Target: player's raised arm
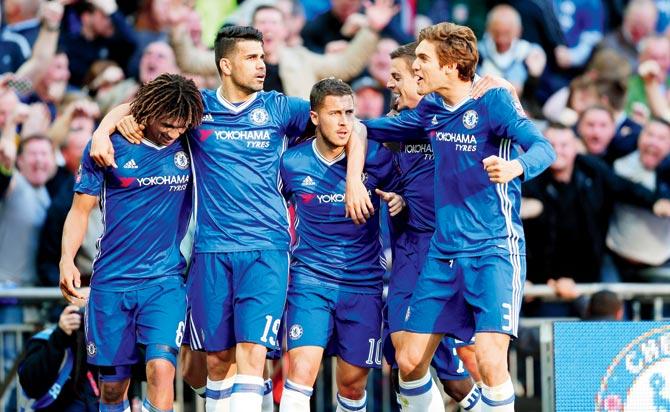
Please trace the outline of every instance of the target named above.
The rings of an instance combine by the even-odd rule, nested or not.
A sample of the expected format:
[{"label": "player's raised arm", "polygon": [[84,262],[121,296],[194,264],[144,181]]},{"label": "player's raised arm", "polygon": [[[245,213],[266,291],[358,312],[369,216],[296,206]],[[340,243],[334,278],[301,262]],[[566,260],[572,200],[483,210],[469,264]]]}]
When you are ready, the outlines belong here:
[{"label": "player's raised arm", "polygon": [[381,142],[400,142],[410,140],[428,140],[427,134],[423,122],[423,108],[424,100],[416,108],[401,111],[397,116],[390,116],[362,121],[367,129],[367,135],[369,139]]},{"label": "player's raised arm", "polygon": [[114,150],[109,136],[116,130],[116,124],[125,116],[130,113],[130,104],[124,103],[110,110],[103,118],[93,134],[90,155],[97,165],[101,167],[106,167],[110,166],[117,167],[114,158]]},{"label": "player's raised arm", "polygon": [[[555,153],[551,145],[532,122],[525,115],[523,110],[506,90],[495,89],[488,92],[483,98],[490,99],[487,105],[489,111],[488,116],[492,130],[498,136],[511,139],[512,143],[519,144],[525,151],[518,158],[508,161],[498,156],[492,156],[484,160],[484,166],[495,183],[504,183],[518,176],[525,180],[532,179],[550,166],[555,159]],[[498,176],[497,180],[492,174]]]}]

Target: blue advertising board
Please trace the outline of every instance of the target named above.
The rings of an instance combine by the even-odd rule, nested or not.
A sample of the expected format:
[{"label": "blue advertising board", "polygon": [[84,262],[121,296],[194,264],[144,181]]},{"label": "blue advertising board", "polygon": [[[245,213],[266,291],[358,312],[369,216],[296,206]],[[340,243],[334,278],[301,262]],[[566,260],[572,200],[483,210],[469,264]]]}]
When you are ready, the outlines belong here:
[{"label": "blue advertising board", "polygon": [[557,412],[638,412],[670,412],[670,322],[556,322],[553,329],[555,386],[555,404]]}]

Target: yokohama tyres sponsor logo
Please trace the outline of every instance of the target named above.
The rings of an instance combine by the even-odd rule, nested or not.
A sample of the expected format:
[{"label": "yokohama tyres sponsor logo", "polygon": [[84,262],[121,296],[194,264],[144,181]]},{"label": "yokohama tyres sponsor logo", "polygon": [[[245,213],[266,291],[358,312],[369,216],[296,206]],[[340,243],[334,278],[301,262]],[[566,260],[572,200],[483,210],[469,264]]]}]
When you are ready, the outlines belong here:
[{"label": "yokohama tyres sponsor logo", "polygon": [[141,187],[145,186],[166,185],[180,185],[189,183],[190,176],[187,174],[183,175],[163,176],[153,176],[147,177],[137,178],[138,185]]}]

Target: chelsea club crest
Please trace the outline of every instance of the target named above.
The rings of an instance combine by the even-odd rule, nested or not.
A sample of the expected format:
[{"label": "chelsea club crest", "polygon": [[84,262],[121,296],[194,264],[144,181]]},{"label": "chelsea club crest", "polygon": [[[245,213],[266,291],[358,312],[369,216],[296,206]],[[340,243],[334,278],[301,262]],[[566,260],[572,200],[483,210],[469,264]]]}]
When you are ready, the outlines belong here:
[{"label": "chelsea club crest", "polygon": [[600,389],[596,397],[595,412],[656,411],[670,411],[670,325],[653,329],[630,342],[612,361],[601,381]]},{"label": "chelsea club crest", "polygon": [[178,168],[183,170],[189,167],[189,161],[188,157],[185,153],[184,151],[178,151],[174,156],[174,162],[175,164]]},{"label": "chelsea club crest", "polygon": [[463,124],[467,129],[471,129],[473,128],[477,125],[478,121],[478,115],[476,111],[474,110],[469,110],[463,115],[462,122],[463,120]]},{"label": "chelsea club crest", "polygon": [[269,116],[267,112],[264,108],[257,108],[253,110],[252,110],[249,116],[251,121],[256,125],[260,126],[265,124],[268,122]]}]

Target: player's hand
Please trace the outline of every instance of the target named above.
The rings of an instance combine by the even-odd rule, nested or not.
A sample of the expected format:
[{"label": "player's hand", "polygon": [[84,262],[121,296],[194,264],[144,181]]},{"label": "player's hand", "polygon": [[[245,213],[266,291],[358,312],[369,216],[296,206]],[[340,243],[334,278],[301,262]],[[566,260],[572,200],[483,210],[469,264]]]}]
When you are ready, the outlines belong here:
[{"label": "player's hand", "polygon": [[385,202],[387,203],[390,216],[395,216],[401,212],[406,205],[404,200],[402,196],[393,192],[385,192],[379,189],[375,189],[375,193]]},{"label": "player's hand", "polygon": [[59,319],[58,326],[64,332],[68,335],[72,335],[72,333],[80,328],[81,324],[81,316],[79,312],[79,307],[75,305],[68,305],[61,314]]},{"label": "player's hand", "polygon": [[483,160],[483,165],[492,183],[506,183],[523,174],[523,168],[521,164],[517,159],[509,161],[494,155],[492,155]]},{"label": "player's hand", "polygon": [[374,214],[374,208],[370,199],[367,189],[361,179],[347,179],[346,186],[345,200],[346,206],[346,217],[350,217],[356,225],[365,223],[368,218]]},{"label": "player's hand", "polygon": [[120,120],[116,125],[117,131],[122,134],[125,139],[134,144],[139,144],[144,136],[143,131],[145,127],[137,123],[132,115],[127,115]]},{"label": "player's hand", "polygon": [[661,74],[662,70],[659,64],[654,60],[646,60],[638,65],[638,73],[645,83],[660,83],[661,79]]},{"label": "player's hand", "polygon": [[374,31],[378,32],[384,29],[389,23],[395,14],[400,10],[399,6],[395,5],[393,0],[374,0],[374,2],[366,1],[363,3],[368,25]]},{"label": "player's hand", "polygon": [[470,94],[474,99],[478,99],[491,89],[500,88],[506,89],[513,94],[517,92],[513,84],[506,80],[501,77],[488,74],[479,79],[478,81],[473,84]]},{"label": "player's hand", "polygon": [[103,131],[97,131],[93,133],[90,152],[90,156],[99,167],[112,167],[117,168],[117,166],[114,157],[114,149],[109,135]]},{"label": "player's hand", "polygon": [[80,293],[77,289],[81,287],[81,276],[79,271],[71,259],[61,259],[59,266],[60,272],[60,279],[59,286],[64,297],[67,301],[75,305],[81,304],[85,297],[82,293]]},{"label": "player's hand", "polygon": [[667,218],[670,217],[670,199],[659,199],[654,203],[653,207],[653,211],[656,216],[661,217]]}]

